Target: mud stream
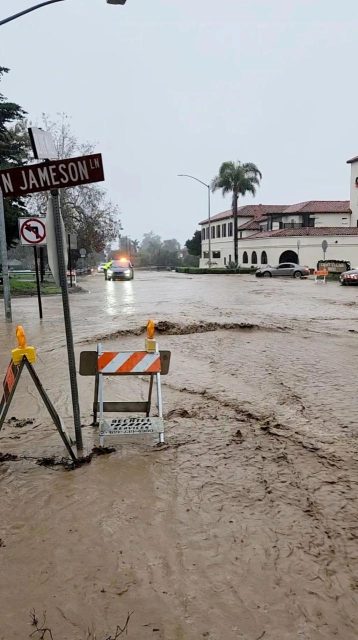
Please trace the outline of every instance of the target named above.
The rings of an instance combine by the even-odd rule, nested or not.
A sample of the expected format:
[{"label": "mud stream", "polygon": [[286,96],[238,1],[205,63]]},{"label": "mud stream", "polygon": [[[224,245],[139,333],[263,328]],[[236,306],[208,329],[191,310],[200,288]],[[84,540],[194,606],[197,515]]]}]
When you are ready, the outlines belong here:
[{"label": "mud stream", "polygon": [[[162,380],[166,419],[166,445],[159,450],[152,439],[109,441],[116,451],[104,456],[93,455],[91,462],[72,472],[53,465],[39,466],[36,461],[65,455],[62,444],[26,374],[0,436],[0,640],[27,638],[34,630],[29,612],[35,611],[41,626],[44,611],[55,640],[105,639],[115,635],[117,625],[124,626],[129,612],[128,638],[175,640],[356,640],[358,627],[357,418],[355,381],[357,373],[357,289],[295,281],[259,281],[247,276],[189,276],[141,273],[131,283],[104,283],[100,276],[83,282],[89,292],[71,297],[77,356],[101,340],[108,349],[142,348],[144,323],[152,316],[158,323],[160,347],[172,350],[171,372]],[[72,430],[70,392],[67,377],[65,343],[61,317],[61,301],[58,297],[44,300],[45,321],[37,321],[35,299],[17,299],[14,303],[15,322],[25,324],[30,342],[38,347],[37,371],[68,429]],[[83,431],[87,454],[99,443],[91,423],[93,384],[90,378],[79,378]],[[149,388],[145,379],[120,379],[106,381],[108,400],[145,399]],[[4,372],[13,342],[11,329],[0,323],[0,365]]]}]

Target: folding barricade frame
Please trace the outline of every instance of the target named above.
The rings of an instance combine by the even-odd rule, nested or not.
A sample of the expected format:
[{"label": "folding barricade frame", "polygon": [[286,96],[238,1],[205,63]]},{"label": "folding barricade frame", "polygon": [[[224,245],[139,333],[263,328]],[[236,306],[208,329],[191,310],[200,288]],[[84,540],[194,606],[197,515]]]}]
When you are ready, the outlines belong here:
[{"label": "folding barricade frame", "polygon": [[[79,373],[83,376],[95,376],[93,411],[93,426],[99,426],[100,446],[104,445],[104,438],[117,435],[138,435],[154,433],[159,433],[159,443],[164,444],[164,428],[161,383],[161,375],[168,375],[171,355],[171,351],[129,351],[107,352],[102,349],[102,345],[98,344],[97,351],[81,351]],[[148,397],[147,401],[108,402],[104,400],[104,376],[150,376]],[[125,418],[119,418],[105,419],[104,413],[145,413],[145,417],[129,416]],[[152,398],[154,379],[156,380],[156,388],[158,417],[150,416],[152,404]],[[128,370],[128,366],[123,366],[132,356],[137,356],[138,364],[133,363],[133,367]]]},{"label": "folding barricade frame", "polygon": [[27,369],[52,420],[73,462],[77,462],[76,456],[72,448],[72,441],[65,429],[62,421],[45,390],[34,368],[25,355],[17,365],[11,360],[7,370],[3,384],[3,395],[0,399],[0,432],[3,426],[14,395],[24,367]]}]

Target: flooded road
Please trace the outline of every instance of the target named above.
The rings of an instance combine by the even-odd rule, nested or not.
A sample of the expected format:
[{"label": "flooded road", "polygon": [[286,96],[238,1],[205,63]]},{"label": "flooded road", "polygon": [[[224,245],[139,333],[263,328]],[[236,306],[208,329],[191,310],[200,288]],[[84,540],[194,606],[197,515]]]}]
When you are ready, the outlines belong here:
[{"label": "flooded road", "polygon": [[[171,372],[163,381],[167,446],[158,451],[152,440],[112,441],[117,451],[73,472],[36,466],[36,457],[64,454],[61,442],[26,373],[20,385],[6,424],[0,435],[0,452],[18,454],[19,460],[0,463],[0,640],[24,639],[33,631],[29,611],[35,610],[41,622],[44,610],[55,640],[106,639],[133,613],[128,624],[129,639],[208,640],[352,640],[357,637],[358,619],[357,433],[356,380],[358,359],[358,289],[315,284],[311,281],[258,280],[249,276],[194,276],[181,274],[137,272],[134,282],[104,282],[102,276],[89,277],[82,283],[87,292],[70,296],[77,357],[102,339],[107,349],[143,348],[143,328],[150,317],[158,321],[159,346],[172,351]],[[30,343],[38,347],[37,371],[68,429],[72,429],[71,403],[60,297],[44,299],[44,322],[38,320],[35,298],[14,300],[14,322],[25,326]],[[110,379],[106,384],[109,400],[145,399],[148,389],[145,379]],[[87,450],[97,443],[96,431],[91,425],[93,387],[91,378],[79,378],[83,432]],[[0,369],[5,372],[15,330],[0,321]]]}]

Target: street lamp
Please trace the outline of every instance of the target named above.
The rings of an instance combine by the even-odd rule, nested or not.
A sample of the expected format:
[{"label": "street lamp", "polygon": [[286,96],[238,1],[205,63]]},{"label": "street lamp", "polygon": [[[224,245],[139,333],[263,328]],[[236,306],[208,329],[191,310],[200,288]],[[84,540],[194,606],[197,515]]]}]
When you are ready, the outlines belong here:
[{"label": "street lamp", "polygon": [[[7,18],[0,21],[0,26],[5,24],[36,10],[48,5],[53,4],[58,2],[62,2],[65,0],[47,0],[26,9]],[[120,5],[124,5],[126,2],[126,0],[107,0],[107,4]]]},{"label": "street lamp", "polygon": [[[4,293],[5,314],[6,320],[12,322],[11,303],[10,284],[8,272],[7,251],[5,228],[5,218],[2,195],[0,190],[0,263],[2,263],[2,274]],[[4,25],[40,8],[56,3],[65,1],[63,0],[46,0],[4,19],[0,20],[0,26]],[[124,5],[127,0],[106,0],[107,4],[118,5]]]},{"label": "street lamp", "polygon": [[184,177],[192,179],[198,182],[202,185],[207,188],[208,192],[208,221],[209,225],[208,227],[209,235],[208,239],[209,243],[209,258],[208,265],[210,269],[212,264],[211,259],[211,189],[210,185],[195,177],[191,175],[187,174],[178,174],[178,177]]}]

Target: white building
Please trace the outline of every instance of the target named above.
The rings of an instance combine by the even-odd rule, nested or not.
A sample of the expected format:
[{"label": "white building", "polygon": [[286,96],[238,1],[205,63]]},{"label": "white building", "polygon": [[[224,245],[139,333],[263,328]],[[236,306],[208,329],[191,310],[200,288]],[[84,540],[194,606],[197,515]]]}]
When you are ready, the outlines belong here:
[{"label": "white building", "polygon": [[[248,205],[238,208],[238,240],[239,262],[242,266],[255,267],[262,264],[278,264],[282,262],[291,262],[300,263],[315,269],[318,261],[323,258],[322,241],[327,240],[326,259],[349,261],[352,267],[358,266],[358,156],[348,161],[351,166],[351,182],[350,201],[310,201],[292,205]],[[234,258],[233,218],[231,210],[216,215],[211,218],[211,261],[217,268],[227,266]],[[200,267],[207,267],[209,259],[209,221],[205,220],[200,223],[202,231],[202,253]]]}]

